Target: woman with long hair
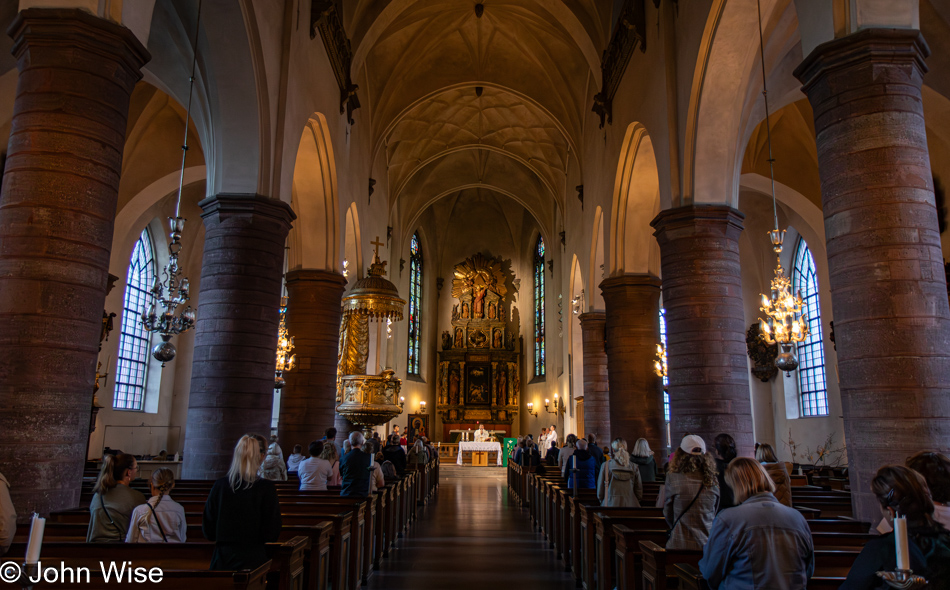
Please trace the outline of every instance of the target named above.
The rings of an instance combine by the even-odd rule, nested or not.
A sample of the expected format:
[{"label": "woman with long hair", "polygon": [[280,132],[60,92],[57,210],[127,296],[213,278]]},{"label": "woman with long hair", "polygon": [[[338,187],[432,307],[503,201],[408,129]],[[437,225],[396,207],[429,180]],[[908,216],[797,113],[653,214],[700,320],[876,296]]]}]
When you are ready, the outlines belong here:
[{"label": "woman with long hair", "polygon": [[[950,588],[950,532],[934,518],[934,505],[924,477],[919,473],[905,466],[891,465],[880,468],[871,482],[871,488],[887,520],[892,522],[897,515],[906,517],[910,567],[913,572],[927,579],[929,588]],[[848,590],[887,588],[886,584],[875,573],[879,571],[895,571],[897,567],[894,533],[890,532],[869,540],[853,564],[841,589]]]},{"label": "woman with long hair", "polygon": [[170,469],[162,468],[153,472],[149,482],[151,497],[146,503],[135,508],[132,514],[128,533],[125,540],[127,543],[186,542],[187,526],[184,508],[169,495],[175,484],[174,474]]},{"label": "woman with long hair", "polygon": [[657,467],[654,457],[654,453],[650,448],[648,441],[643,438],[639,438],[636,442],[631,454],[633,463],[637,466],[639,473],[642,482],[656,482],[656,471]]},{"label": "woman with long hair", "polygon": [[261,476],[266,479],[273,481],[287,481],[287,467],[282,457],[282,451],[277,443],[273,443],[268,447],[264,462],[261,467]]},{"label": "woman with long hair", "polygon": [[282,525],[279,501],[274,483],[259,476],[259,471],[267,451],[266,438],[263,443],[256,435],[244,435],[235,446],[229,471],[226,476],[216,481],[208,497],[203,514],[202,531],[208,540],[215,542],[215,548],[211,563],[211,570],[228,570],[255,569],[268,560],[265,544],[278,540]]},{"label": "woman with long hair", "polygon": [[573,434],[568,434],[565,440],[565,445],[559,450],[557,464],[563,476],[567,478],[568,474],[567,470],[570,458],[576,450],[578,438]]},{"label": "woman with long hair", "polygon": [[732,436],[723,432],[714,439],[714,448],[717,455],[714,459],[717,470],[717,477],[720,490],[720,501],[718,511],[720,511],[735,505],[733,494],[725,480],[725,473],[729,463],[738,456],[737,446]]},{"label": "woman with long hair", "polygon": [[784,463],[779,461],[773,447],[767,443],[760,443],[756,449],[755,454],[755,460],[761,464],[775,485],[774,495],[778,501],[787,506],[792,507],[791,486],[790,477],[787,469]]},{"label": "woman with long hair", "polygon": [[789,590],[804,590],[814,570],[814,551],[811,531],[805,519],[797,510],[779,503],[773,494],[775,486],[764,467],[752,459],[742,457],[731,461],[724,477],[734,493],[737,506],[720,513],[714,522],[699,567],[710,588],[781,588]]},{"label": "woman with long hair", "polygon": [[707,453],[705,443],[701,437],[687,434],[675,451],[666,480],[664,507],[664,515],[671,531],[666,547],[670,549],[702,549],[706,542],[715,516],[720,494],[716,466],[711,455]]},{"label": "woman with long hair", "polygon": [[90,507],[90,518],[87,534],[87,542],[124,542],[128,533],[130,519],[135,508],[145,503],[146,499],[142,493],[130,487],[131,481],[137,478],[138,470],[137,462],[134,456],[127,454],[109,455],[104,456],[99,476],[93,490],[94,494]]},{"label": "woman with long hair", "polygon": [[632,463],[625,440],[618,437],[611,444],[611,459],[603,464],[598,475],[596,487],[598,497],[604,506],[616,506],[639,507],[643,496],[643,488],[639,469]]}]

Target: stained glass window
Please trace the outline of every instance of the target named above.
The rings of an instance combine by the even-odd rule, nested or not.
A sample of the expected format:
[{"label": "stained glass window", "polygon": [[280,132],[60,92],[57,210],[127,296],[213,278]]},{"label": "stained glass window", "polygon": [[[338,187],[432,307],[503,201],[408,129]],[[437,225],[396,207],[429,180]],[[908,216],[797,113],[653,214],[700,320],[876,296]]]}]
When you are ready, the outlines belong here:
[{"label": "stained glass window", "polygon": [[150,343],[149,333],[144,330],[141,321],[141,315],[149,301],[149,292],[155,281],[155,266],[151,239],[147,227],[134,246],[129,264],[124,299],[115,383],[114,408],[121,410],[142,410],[146,383]]},{"label": "stained glass window", "polygon": [[422,287],[422,271],[423,259],[418,232],[412,236],[410,243],[410,279],[408,353],[407,372],[412,375],[421,375],[421,309]]},{"label": "stained glass window", "polygon": [[534,264],[534,291],[535,313],[535,355],[534,364],[536,377],[545,376],[545,326],[544,322],[545,298],[545,280],[544,276],[545,248],[543,238],[539,235],[535,249]]},{"label": "stained glass window", "polygon": [[[667,376],[663,376],[662,381],[664,390],[663,395],[664,419],[668,423],[670,420],[670,413],[669,394],[667,389],[669,382]],[[659,312],[659,319],[660,341],[665,351],[666,350],[667,344],[667,337],[665,315],[665,309],[661,308]]]},{"label": "stained glass window", "polygon": [[819,303],[818,284],[814,260],[805,241],[800,238],[796,249],[792,277],[792,292],[800,292],[803,300],[803,311],[807,317],[809,332],[808,338],[797,346],[797,354],[799,362],[798,375],[802,416],[824,416],[829,414],[828,408],[826,376]]}]

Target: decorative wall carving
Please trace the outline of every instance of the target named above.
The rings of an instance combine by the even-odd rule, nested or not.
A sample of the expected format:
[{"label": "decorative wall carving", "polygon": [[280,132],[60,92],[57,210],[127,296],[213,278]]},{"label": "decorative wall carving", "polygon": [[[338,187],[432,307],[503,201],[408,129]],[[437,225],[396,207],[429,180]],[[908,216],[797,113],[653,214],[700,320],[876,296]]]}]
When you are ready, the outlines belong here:
[{"label": "decorative wall carving", "polygon": [[[321,36],[332,68],[341,92],[341,114],[346,113],[348,121],[351,125],[355,122],[352,117],[352,112],[361,106],[357,94],[358,86],[352,83],[350,73],[353,54],[352,53],[350,41],[347,37],[340,16],[338,0],[311,0],[311,11],[310,34],[311,39],[315,38],[318,32]],[[372,195],[372,182],[369,189]]]},{"label": "decorative wall carving", "polygon": [[753,362],[752,374],[763,382],[767,382],[777,374],[778,370],[775,365],[775,361],[778,353],[778,348],[776,344],[768,345],[762,336],[760,324],[757,322],[752,324],[747,332],[747,336],[746,340],[748,355]]},{"label": "decorative wall carving", "polygon": [[646,29],[645,0],[625,0],[610,42],[602,57],[602,82],[601,91],[595,95],[593,110],[600,118],[600,128],[604,127],[605,121],[612,124],[612,101],[617,91],[624,72],[635,49],[639,46],[643,53],[646,49]]}]

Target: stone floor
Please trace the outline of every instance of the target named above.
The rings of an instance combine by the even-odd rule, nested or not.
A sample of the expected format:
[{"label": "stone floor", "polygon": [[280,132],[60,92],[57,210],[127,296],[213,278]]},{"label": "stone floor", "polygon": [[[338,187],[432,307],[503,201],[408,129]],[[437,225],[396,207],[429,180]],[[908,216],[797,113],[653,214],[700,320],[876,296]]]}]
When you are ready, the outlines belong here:
[{"label": "stone floor", "polygon": [[437,499],[420,512],[420,517],[407,536],[397,541],[397,550],[381,562],[380,571],[374,573],[366,588],[373,590],[468,590],[574,590],[574,584],[570,574],[563,572],[563,563],[555,559],[554,553],[530,525],[525,511],[511,504],[508,494],[504,468],[481,468],[442,465],[441,483]]}]

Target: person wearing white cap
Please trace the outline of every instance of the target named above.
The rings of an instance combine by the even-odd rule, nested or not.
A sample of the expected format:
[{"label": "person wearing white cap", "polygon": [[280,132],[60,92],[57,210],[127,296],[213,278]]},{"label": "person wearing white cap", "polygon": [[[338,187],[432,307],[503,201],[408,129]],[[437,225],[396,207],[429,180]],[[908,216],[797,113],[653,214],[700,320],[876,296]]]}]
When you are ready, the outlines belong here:
[{"label": "person wearing white cap", "polygon": [[706,542],[715,516],[720,494],[715,463],[711,455],[707,453],[704,439],[695,435],[686,435],[675,452],[666,481],[664,515],[671,532],[666,545],[666,549],[702,549]]}]

